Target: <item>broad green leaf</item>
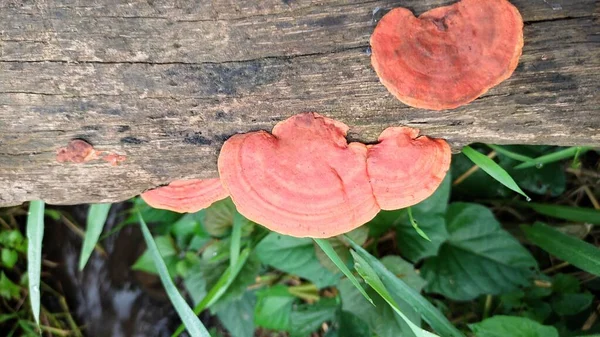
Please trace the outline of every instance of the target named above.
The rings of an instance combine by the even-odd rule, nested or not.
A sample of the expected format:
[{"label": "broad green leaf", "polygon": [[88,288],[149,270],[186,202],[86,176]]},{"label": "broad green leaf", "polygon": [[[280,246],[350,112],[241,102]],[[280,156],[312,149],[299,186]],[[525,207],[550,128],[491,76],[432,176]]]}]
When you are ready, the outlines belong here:
[{"label": "broad green leaf", "polygon": [[160,279],[171,302],[188,331],[192,337],[209,337],[210,335],[199,319],[189,306],[185,300],[181,295],[174,284],[159,251],[158,247],[155,242],[140,212],[138,213],[141,229],[149,251],[150,251],[155,263]]},{"label": "broad green leaf", "polygon": [[358,281],[346,265],[335,251],[329,241],[322,239],[313,239],[319,246],[323,251],[331,260],[344,274],[350,281],[369,302],[373,303],[371,299],[367,294]]},{"label": "broad green leaf", "polygon": [[[434,334],[422,329],[414,323],[402,311],[391,295],[386,287],[379,277],[375,270],[370,266],[368,262],[359,255],[353,251],[351,252],[355,261],[355,267],[357,271],[366,282],[366,283],[370,285],[403,320],[408,326],[410,330],[415,337],[431,337],[438,336]],[[404,334],[408,334],[408,330],[404,330]]]},{"label": "broad green leaf", "polygon": [[591,147],[572,147],[566,149],[555,152],[535,158],[531,160],[515,166],[516,169],[522,169],[532,167],[542,167],[546,164],[556,162],[565,159],[580,155],[592,149]]},{"label": "broad green leaf", "polygon": [[554,275],[552,279],[552,291],[562,294],[576,293],[580,292],[580,283],[578,279],[573,275],[569,274],[557,273],[559,274]]},{"label": "broad green leaf", "polygon": [[482,294],[500,294],[512,291],[519,287],[531,284],[532,271],[537,269],[537,263],[527,250],[511,235],[502,228],[489,209],[478,204],[460,203],[450,204],[446,217],[447,228],[450,236],[447,242],[443,244],[437,256],[427,259],[421,269],[421,275],[429,282],[426,290],[442,294],[454,300],[471,300]]},{"label": "broad green leaf", "polygon": [[1,250],[1,254],[0,259],[2,263],[6,268],[11,269],[16,263],[18,259],[18,253],[14,250],[7,248],[2,248]]},{"label": "broad green leaf", "polygon": [[296,298],[288,290],[284,285],[277,285],[257,292],[258,301],[255,310],[255,322],[257,325],[268,329],[275,330],[289,331],[291,327],[291,320],[292,306]]},{"label": "broad green leaf", "polygon": [[414,267],[414,265],[404,260],[398,256],[390,255],[383,257],[380,261],[387,269],[397,277],[403,281],[412,288],[418,292],[420,292],[426,284],[425,280],[419,276]]},{"label": "broad green leaf", "polygon": [[489,318],[479,323],[469,325],[476,337],[559,337],[558,331],[554,327],[541,325],[541,324],[529,319],[521,317],[507,316],[498,315],[491,318]]},{"label": "broad green leaf", "polygon": [[20,289],[18,285],[13,282],[5,275],[4,271],[0,271],[0,296],[8,300],[14,299],[18,299],[20,296]]},{"label": "broad green leaf", "polygon": [[361,247],[353,242],[350,242],[352,247],[357,254],[371,266],[391,293],[407,302],[440,336],[449,337],[465,336],[455,327],[448,320],[439,310],[420,294],[404,282],[399,279],[391,272],[384,267],[383,264]]},{"label": "broad green leaf", "polygon": [[242,297],[234,301],[231,301],[223,305],[216,306],[214,311],[222,324],[228,331],[232,337],[253,337],[255,332],[254,315],[254,310],[256,303],[256,295],[252,292],[245,292]]},{"label": "broad green leaf", "polygon": [[212,236],[221,237],[229,233],[234,221],[234,215],[236,212],[235,206],[229,197],[227,198],[216,202],[206,209],[203,225],[207,232]]},{"label": "broad green leaf", "polygon": [[591,293],[587,292],[583,293],[559,294],[553,297],[551,302],[552,308],[558,315],[565,316],[575,315],[585,310],[593,303],[594,297]]},{"label": "broad green leaf", "polygon": [[102,204],[91,204],[88,211],[86,230],[79,261],[79,271],[83,270],[95,247],[102,232],[112,204],[108,203]]},{"label": "broad green leaf", "polygon": [[[171,237],[167,235],[154,237],[154,241],[157,246],[163,260],[167,266],[170,274],[174,275],[176,264],[178,260],[176,248],[174,247],[174,243]],[[136,261],[132,266],[132,270],[136,270],[154,274],[158,274],[152,254],[147,248],[146,250]]]},{"label": "broad green leaf", "polygon": [[564,234],[559,231],[540,222],[536,222],[533,226],[521,226],[528,240],[553,255],[583,270],[595,275],[600,275],[600,249],[592,245],[577,238]]},{"label": "broad green leaf", "polygon": [[448,239],[449,234],[446,228],[446,222],[443,215],[431,213],[429,214],[417,213],[414,216],[422,230],[426,232],[431,241],[424,240],[414,229],[408,220],[400,220],[396,228],[398,245],[401,249],[402,255],[411,261],[415,262],[427,257],[437,255],[441,245]]},{"label": "broad green leaf", "polygon": [[43,201],[36,200],[30,202],[26,228],[28,243],[28,269],[29,295],[31,303],[32,313],[37,324],[39,325],[40,301],[40,281],[42,258],[42,244],[44,233],[44,211],[45,205]]},{"label": "broad green leaf", "polygon": [[316,331],[321,327],[322,323],[333,320],[339,305],[335,299],[324,298],[313,304],[302,304],[293,310],[290,317],[290,337],[303,337],[310,336],[312,332]]},{"label": "broad green leaf", "polygon": [[509,149],[503,146],[489,144],[485,144],[489,147],[495,151],[512,159],[515,160],[523,162],[529,161],[533,160],[533,158],[528,156],[523,155],[519,153],[512,151]]},{"label": "broad green leaf", "polygon": [[548,216],[575,222],[589,223],[591,224],[600,225],[600,211],[590,208],[575,207],[549,204],[533,203],[518,202],[517,205],[530,208],[536,212]]},{"label": "broad green leaf", "polygon": [[[342,261],[349,267],[351,262],[351,257],[348,246],[349,244],[344,240],[344,236],[340,235],[332,238],[326,239],[331,245]],[[331,272],[335,274],[339,272],[339,269],[315,242],[315,251],[317,258],[321,264]],[[369,231],[368,226],[361,226],[345,234],[361,245],[368,239]]]},{"label": "broad green leaf", "polygon": [[510,189],[526,197],[529,202],[530,199],[521,189],[510,175],[499,165],[491,159],[468,146],[465,146],[462,151],[465,156],[466,156],[481,169],[505,186]]},{"label": "broad green leaf", "polygon": [[339,278],[339,274],[334,274],[322,266],[317,259],[315,251],[315,247],[312,240],[308,238],[296,238],[275,233],[271,233],[257,245],[255,250],[259,258],[263,263],[288,273],[297,275],[314,283],[317,287],[322,288],[335,284]]},{"label": "broad green leaf", "polygon": [[432,195],[426,199],[419,203],[411,207],[414,215],[417,216],[425,214],[443,214],[446,212],[450,196],[451,184],[452,175],[448,172],[440,185]]}]

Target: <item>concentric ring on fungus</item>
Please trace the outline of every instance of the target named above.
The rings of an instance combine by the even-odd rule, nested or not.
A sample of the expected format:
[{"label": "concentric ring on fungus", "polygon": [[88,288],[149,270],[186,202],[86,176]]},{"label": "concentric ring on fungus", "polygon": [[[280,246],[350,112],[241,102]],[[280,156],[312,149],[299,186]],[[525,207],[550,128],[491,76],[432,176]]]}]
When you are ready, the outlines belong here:
[{"label": "concentric ring on fungus", "polygon": [[[263,131],[235,135],[225,142],[219,155],[218,166],[222,184],[230,195],[239,212],[249,219],[279,233],[300,237],[330,237],[347,232],[368,222],[382,209],[395,209],[417,203],[432,194],[443,179],[450,163],[450,147],[442,140],[435,140],[425,137],[416,137],[418,130],[407,128],[390,128],[382,133],[380,144],[369,146],[359,143],[347,143],[345,138],[348,127],[341,123],[314,113],[303,113],[276,124],[271,134]],[[419,182],[413,183],[398,181],[405,178],[406,174],[384,174],[388,169],[405,171]],[[403,190],[391,191],[384,186],[394,186]]]},{"label": "concentric ring on fungus", "polygon": [[223,189],[220,179],[209,179],[201,180],[197,179],[187,180],[178,180],[172,181],[169,185],[156,188],[145,192],[141,194],[141,198],[150,206],[156,208],[169,210],[181,213],[194,213],[202,209],[209,207],[211,204],[228,196],[227,192]]},{"label": "concentric ring on fungus", "polygon": [[382,83],[394,96],[404,103],[413,107],[437,110],[457,108],[470,102],[511,76],[517,66],[523,47],[523,21],[518,9],[506,0],[462,0],[452,5],[433,9],[424,13],[417,18],[410,10],[403,8],[393,9],[382,18],[373,33],[370,40],[372,51],[371,62]]}]

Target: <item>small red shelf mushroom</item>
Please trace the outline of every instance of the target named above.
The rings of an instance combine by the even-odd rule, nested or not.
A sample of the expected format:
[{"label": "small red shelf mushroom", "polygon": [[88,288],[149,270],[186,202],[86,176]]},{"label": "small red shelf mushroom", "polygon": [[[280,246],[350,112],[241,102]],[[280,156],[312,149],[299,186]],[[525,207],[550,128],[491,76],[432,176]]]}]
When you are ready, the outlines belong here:
[{"label": "small red shelf mushroom", "polygon": [[221,150],[218,165],[221,181],[240,213],[249,219],[277,232],[298,237],[330,237],[347,232],[368,222],[382,209],[394,209],[415,204],[432,194],[443,179],[450,163],[450,149],[444,141],[417,136],[418,130],[406,128],[391,128],[382,133],[380,144],[368,147],[360,143],[347,143],[345,138],[348,127],[342,123],[326,118],[314,113],[305,113],[297,115],[277,124],[273,129],[272,134],[262,131],[236,135],[227,140]]},{"label": "small red shelf mushroom", "polygon": [[193,213],[208,207],[213,203],[219,200],[226,198],[228,195],[221,185],[220,179],[195,180],[175,180],[168,185],[150,190],[141,194],[142,199],[151,207],[169,210],[181,213]]},{"label": "small red shelf mushroom", "polygon": [[451,109],[467,104],[511,76],[518,64],[523,45],[523,22],[519,10],[506,0],[463,0],[449,6],[436,8],[424,13],[417,18],[410,10],[403,8],[393,9],[381,19],[371,37],[372,64],[381,81],[388,90],[402,102],[413,107],[436,110]]}]

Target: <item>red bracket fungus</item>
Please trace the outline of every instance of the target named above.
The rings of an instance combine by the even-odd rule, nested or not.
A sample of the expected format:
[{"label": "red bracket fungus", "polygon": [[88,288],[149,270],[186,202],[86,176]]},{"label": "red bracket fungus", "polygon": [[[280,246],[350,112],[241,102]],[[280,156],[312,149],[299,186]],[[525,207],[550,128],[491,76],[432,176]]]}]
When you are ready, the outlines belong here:
[{"label": "red bracket fungus", "polygon": [[213,203],[219,200],[226,198],[228,195],[221,185],[220,179],[195,180],[175,180],[168,185],[150,190],[141,194],[143,200],[152,207],[168,210],[181,213],[193,213],[208,207]]},{"label": "red bracket fungus", "polygon": [[230,195],[239,212],[248,218],[276,232],[299,237],[330,237],[347,232],[369,221],[382,209],[396,209],[416,204],[431,195],[443,180],[450,163],[450,149],[446,142],[418,136],[418,130],[407,128],[389,128],[382,133],[379,144],[370,146],[354,142],[348,144],[345,138],[348,128],[345,124],[326,118],[314,113],[305,113],[297,115],[277,124],[273,129],[272,134],[262,131],[236,135],[227,140],[223,146],[218,160],[218,166],[222,184]]},{"label": "red bracket fungus", "polygon": [[449,6],[436,8],[424,13],[417,18],[410,10],[403,8],[393,9],[381,19],[371,37],[372,64],[383,85],[402,102],[413,107],[437,110],[457,108],[470,102],[511,76],[518,64],[523,45],[523,20],[516,7],[506,0],[463,0]]}]

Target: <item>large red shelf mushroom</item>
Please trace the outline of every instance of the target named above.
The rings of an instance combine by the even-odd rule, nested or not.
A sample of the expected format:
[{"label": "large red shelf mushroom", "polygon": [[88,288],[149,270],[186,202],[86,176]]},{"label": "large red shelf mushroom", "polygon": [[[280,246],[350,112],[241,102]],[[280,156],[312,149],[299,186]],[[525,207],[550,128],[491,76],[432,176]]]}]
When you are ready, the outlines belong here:
[{"label": "large red shelf mushroom", "polygon": [[240,213],[249,219],[277,232],[298,237],[330,237],[347,232],[368,222],[382,209],[397,209],[415,204],[431,195],[440,184],[449,168],[450,158],[450,149],[446,142],[418,136],[418,130],[407,128],[390,128],[383,132],[377,145],[369,146],[359,143],[347,143],[345,138],[348,126],[311,112],[297,115],[277,124],[273,129],[272,134],[262,131],[236,135],[227,140],[221,150],[218,165],[221,181]]},{"label": "large red shelf mushroom", "polygon": [[169,210],[181,213],[193,213],[208,207],[213,203],[219,200],[226,198],[228,195],[221,185],[220,178],[201,180],[197,179],[189,180],[176,180],[167,185],[150,190],[141,194],[142,199],[150,206],[156,208]]},{"label": "large red shelf mushroom", "polygon": [[523,22],[519,10],[506,0],[462,0],[452,5],[433,9],[416,18],[410,10],[403,8],[393,9],[381,19],[371,37],[372,64],[381,81],[388,90],[402,102],[413,107],[436,110],[451,109],[467,104],[511,76],[518,64],[523,45]]}]

